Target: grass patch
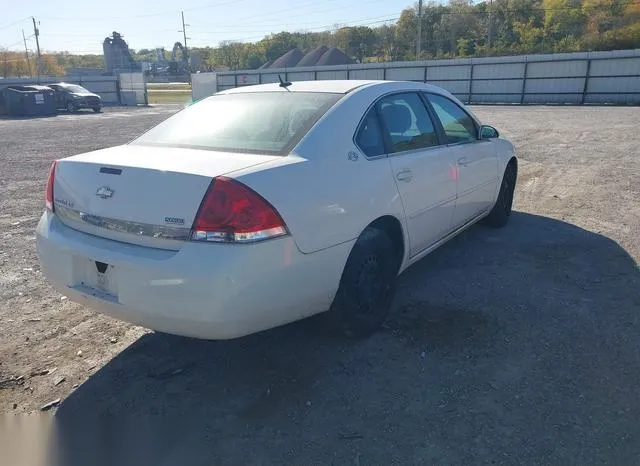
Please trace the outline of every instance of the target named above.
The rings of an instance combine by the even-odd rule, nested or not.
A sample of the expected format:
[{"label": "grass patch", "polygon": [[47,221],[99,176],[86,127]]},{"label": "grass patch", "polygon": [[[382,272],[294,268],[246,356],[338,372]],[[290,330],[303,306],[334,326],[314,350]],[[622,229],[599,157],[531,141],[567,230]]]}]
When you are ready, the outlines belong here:
[{"label": "grass patch", "polygon": [[174,90],[178,91],[182,90],[187,91],[185,90],[191,91],[191,87],[190,83],[147,83],[147,88],[150,90]]},{"label": "grass patch", "polygon": [[191,103],[192,99],[191,89],[179,90],[161,90],[150,88],[149,87],[147,92],[149,104],[182,104]]}]

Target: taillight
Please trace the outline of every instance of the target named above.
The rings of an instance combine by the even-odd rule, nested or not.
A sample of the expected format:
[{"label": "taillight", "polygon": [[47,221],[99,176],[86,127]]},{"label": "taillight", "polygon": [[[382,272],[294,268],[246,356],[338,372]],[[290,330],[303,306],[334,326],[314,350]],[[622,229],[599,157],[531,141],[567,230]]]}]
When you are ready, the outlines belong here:
[{"label": "taillight", "polygon": [[55,174],[56,164],[58,163],[54,160],[50,168],[46,190],[45,199],[45,205],[47,210],[54,211],[54,203],[53,190]]},{"label": "taillight", "polygon": [[237,181],[223,177],[217,177],[212,182],[201,204],[193,224],[191,239],[196,241],[244,243],[259,241],[288,234],[286,225],[274,207],[253,190]]}]

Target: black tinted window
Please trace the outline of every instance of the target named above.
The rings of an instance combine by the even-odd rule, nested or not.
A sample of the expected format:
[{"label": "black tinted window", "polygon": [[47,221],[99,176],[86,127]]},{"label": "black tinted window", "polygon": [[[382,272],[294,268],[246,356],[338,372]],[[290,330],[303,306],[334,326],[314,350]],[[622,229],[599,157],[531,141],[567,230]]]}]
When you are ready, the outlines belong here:
[{"label": "black tinted window", "polygon": [[399,152],[435,146],[439,144],[436,130],[424,104],[418,94],[411,93],[393,95],[383,98],[379,103],[380,114],[392,145],[392,152]]},{"label": "black tinted window", "polygon": [[371,110],[361,125],[361,126],[356,137],[356,143],[360,149],[364,152],[366,156],[372,157],[374,156],[383,155],[385,152],[384,144],[376,112]]},{"label": "black tinted window", "polygon": [[441,122],[449,144],[475,141],[477,138],[477,130],[472,119],[462,108],[452,101],[443,96],[432,94],[428,94],[428,98],[436,114]]}]

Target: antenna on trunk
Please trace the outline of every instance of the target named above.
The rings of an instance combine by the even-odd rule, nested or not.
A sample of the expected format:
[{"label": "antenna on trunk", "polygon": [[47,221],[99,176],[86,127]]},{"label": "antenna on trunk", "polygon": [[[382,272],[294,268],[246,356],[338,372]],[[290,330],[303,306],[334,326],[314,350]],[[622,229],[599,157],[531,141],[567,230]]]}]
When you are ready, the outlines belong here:
[{"label": "antenna on trunk", "polygon": [[281,76],[282,75],[278,74],[278,78],[280,83],[279,86],[288,90],[288,87],[292,85],[292,83],[288,81],[284,81]]}]

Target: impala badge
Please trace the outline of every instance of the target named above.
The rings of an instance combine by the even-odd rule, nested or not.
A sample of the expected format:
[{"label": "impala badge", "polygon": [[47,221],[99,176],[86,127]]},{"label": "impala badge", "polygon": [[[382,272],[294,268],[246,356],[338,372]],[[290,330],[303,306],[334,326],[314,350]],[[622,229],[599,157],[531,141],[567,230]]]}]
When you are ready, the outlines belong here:
[{"label": "impala badge", "polygon": [[98,188],[96,192],[96,196],[101,198],[103,199],[107,199],[112,197],[114,193],[114,190],[106,186],[103,186]]}]

